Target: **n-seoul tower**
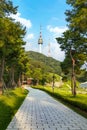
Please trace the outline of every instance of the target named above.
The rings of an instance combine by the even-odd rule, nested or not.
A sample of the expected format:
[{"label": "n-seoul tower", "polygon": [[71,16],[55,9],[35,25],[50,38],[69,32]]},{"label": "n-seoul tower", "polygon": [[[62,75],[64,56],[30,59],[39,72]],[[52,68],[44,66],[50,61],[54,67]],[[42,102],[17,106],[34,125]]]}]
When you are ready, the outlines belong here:
[{"label": "n-seoul tower", "polygon": [[41,30],[41,25],[40,27],[40,36],[38,40],[39,50],[40,53],[42,53],[42,46],[43,42]]}]

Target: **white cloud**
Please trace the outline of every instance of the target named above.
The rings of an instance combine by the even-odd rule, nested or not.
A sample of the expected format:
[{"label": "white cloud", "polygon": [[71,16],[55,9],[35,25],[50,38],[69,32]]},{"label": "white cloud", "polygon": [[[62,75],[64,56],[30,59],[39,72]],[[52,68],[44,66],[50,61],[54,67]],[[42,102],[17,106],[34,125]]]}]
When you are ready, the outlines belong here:
[{"label": "white cloud", "polygon": [[15,19],[15,21],[19,21],[22,25],[26,26],[28,29],[31,28],[32,24],[30,20],[28,19],[22,18],[20,13],[15,14],[17,15],[11,14],[10,17],[13,17],[11,18]]},{"label": "white cloud", "polygon": [[31,47],[31,43],[27,42],[25,46],[25,50],[28,51],[29,51]]},{"label": "white cloud", "polygon": [[56,41],[52,43],[51,44],[51,48],[52,52],[50,53],[52,53],[52,57],[53,57],[58,60],[61,61],[63,61],[65,57],[65,53],[62,51],[61,50],[59,45]]},{"label": "white cloud", "polygon": [[34,38],[34,34],[28,34],[25,39],[28,41],[29,40]]},{"label": "white cloud", "polygon": [[[53,34],[56,34],[56,36],[62,35],[60,34],[65,31],[65,28],[61,29],[63,28],[59,28],[55,27],[57,28],[53,28],[50,26],[48,26],[49,34],[51,37],[50,41],[48,42],[47,40],[47,36],[46,39],[42,39],[44,40],[44,42],[42,46],[42,53],[46,55],[47,57],[49,54],[48,50],[49,51],[48,43],[51,43],[50,44],[50,56],[60,61],[63,61],[65,57],[65,55],[64,51],[61,51],[60,46],[57,42],[55,38],[55,35]],[[28,36],[27,34],[26,41],[27,39],[26,50],[30,50],[34,51],[39,52],[39,47],[37,42],[38,38],[34,38],[36,37],[32,34],[29,34]],[[33,38],[33,42],[32,39],[31,38]]]},{"label": "white cloud", "polygon": [[[50,43],[50,52],[50,56],[60,61],[63,61],[65,57],[65,54],[62,50],[61,52],[60,45],[56,42],[57,41],[53,39]],[[31,50],[37,52],[39,52],[39,47],[36,41],[33,39],[35,41],[27,40],[27,42],[25,48],[27,51]],[[42,53],[47,56],[49,55],[49,48],[48,45],[49,47],[48,43],[47,45],[45,41],[45,45],[43,42],[42,49]]]},{"label": "white cloud", "polygon": [[[51,57],[52,57],[60,61],[63,61],[65,57],[65,54],[63,50],[62,52],[59,44],[58,44],[55,38],[58,37],[60,37],[64,31],[65,31],[69,28],[65,27],[57,27],[59,26],[54,27],[50,25],[49,26],[48,24],[47,29],[49,32],[50,34],[51,32],[51,43],[49,44],[51,44],[50,48],[51,52]],[[49,51],[45,48],[47,47],[44,48],[47,50],[44,50],[44,54],[46,54],[46,51]]]},{"label": "white cloud", "polygon": [[48,25],[47,28],[48,31],[52,33],[54,33],[55,36],[61,36],[62,33],[67,30],[67,27],[53,27],[50,25]]},{"label": "white cloud", "polygon": [[[60,61],[63,61],[65,57],[65,53],[62,51],[61,50],[59,44],[55,41],[57,40],[55,40],[51,42],[50,45],[50,56]],[[43,54],[44,54],[48,56],[49,54],[48,55],[49,51],[48,53],[49,48],[48,45],[44,47],[43,50]]]},{"label": "white cloud", "polygon": [[34,42],[29,41],[31,42],[27,42],[27,44],[25,46],[25,50],[28,51],[32,51],[39,52],[39,49],[36,42],[32,41]]},{"label": "white cloud", "polygon": [[25,48],[26,51],[30,50],[32,46],[32,42],[31,42],[33,38],[34,40],[34,34],[30,33],[32,34],[27,34],[25,38],[26,43]]},{"label": "white cloud", "polygon": [[28,29],[30,29],[32,25],[31,21],[29,19],[23,18],[22,18],[20,13],[15,14],[17,15],[11,14],[10,17],[13,17],[11,18],[15,19],[15,21],[17,21],[21,23],[21,24],[27,28],[27,33],[24,39],[26,42],[25,49],[27,50],[31,49],[31,41],[34,37],[34,34],[33,33],[29,34],[28,31]]}]

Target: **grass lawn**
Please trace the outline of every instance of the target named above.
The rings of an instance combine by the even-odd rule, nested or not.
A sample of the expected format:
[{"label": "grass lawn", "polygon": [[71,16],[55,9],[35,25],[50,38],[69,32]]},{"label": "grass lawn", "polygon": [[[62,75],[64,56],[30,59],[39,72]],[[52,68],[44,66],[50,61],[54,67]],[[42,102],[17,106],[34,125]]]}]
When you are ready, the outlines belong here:
[{"label": "grass lawn", "polygon": [[8,90],[8,93],[5,92],[3,95],[0,95],[0,130],[5,130],[13,117],[16,112],[22,103],[28,92],[27,90],[23,90],[22,88],[17,88],[13,90]]},{"label": "grass lawn", "polygon": [[34,88],[37,88],[47,92],[49,94],[54,97],[58,100],[59,100],[64,103],[64,104],[68,106],[80,114],[87,118],[87,90],[81,89],[82,88],[77,88],[77,95],[74,97],[71,93],[71,92],[70,88],[65,85],[61,86],[63,87],[57,88],[58,87],[54,88],[54,92],[53,93],[52,87],[44,86],[45,87],[41,86],[34,86]]}]

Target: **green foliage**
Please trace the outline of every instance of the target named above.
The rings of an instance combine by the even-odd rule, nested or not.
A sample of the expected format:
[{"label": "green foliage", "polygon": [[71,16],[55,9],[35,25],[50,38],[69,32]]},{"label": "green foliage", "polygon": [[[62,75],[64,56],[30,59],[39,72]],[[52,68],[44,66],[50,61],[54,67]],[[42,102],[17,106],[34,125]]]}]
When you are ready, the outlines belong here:
[{"label": "green foliage", "polygon": [[26,52],[29,58],[28,71],[26,73],[27,76],[33,78],[35,82],[40,83],[38,84],[42,84],[44,85],[46,83],[51,83],[53,80],[53,74],[55,74],[55,80],[58,81],[59,79],[58,75],[61,75],[61,69],[60,62],[50,57],[48,57],[42,54],[37,52],[29,51],[30,52]]},{"label": "green foliage", "polygon": [[[59,43],[62,50],[65,51],[65,55],[66,55],[64,62],[61,63],[64,74],[70,75],[70,69],[73,67],[71,66],[72,62],[71,59],[73,58],[75,61],[75,72],[77,75],[77,77],[80,73],[81,75],[81,71],[80,69],[85,62],[87,62],[87,1],[85,0],[66,0],[67,4],[69,4],[71,8],[65,12],[66,16],[66,20],[68,23],[68,30],[67,30],[63,33],[61,37],[56,38],[57,42]],[[74,53],[72,53],[72,49],[73,51],[74,49]],[[72,54],[72,57],[70,57],[71,55]]]},{"label": "green foliage", "polygon": [[[11,18],[9,16],[11,13],[14,14],[18,13],[17,12],[17,7],[14,7],[12,2],[9,0],[1,0],[0,3],[0,10],[1,14],[0,15],[1,15],[0,20],[0,82],[2,82],[2,79],[6,81],[8,81],[9,84],[9,80],[13,82],[14,82],[14,77],[16,77],[16,82],[19,78],[19,75],[25,71],[26,69],[26,62],[29,60],[26,60],[24,52],[25,52],[23,48],[23,45],[25,45],[25,43],[24,39],[23,39],[26,33],[26,28],[22,26],[19,22],[16,22]],[[14,72],[11,72],[11,69],[14,69]],[[5,79],[2,78],[4,77]],[[7,84],[6,85],[7,87]]]},{"label": "green foliage", "polygon": [[62,73],[61,69],[60,62],[56,60],[51,57],[48,57],[44,55],[37,52],[30,51],[26,53],[28,54],[30,59],[30,64],[31,62],[34,66],[41,67],[43,71],[44,68],[44,71],[49,72],[55,73],[61,75],[61,71]]},{"label": "green foliage", "polygon": [[80,75],[78,73],[77,78],[79,82],[86,82],[87,80],[87,71],[83,70],[81,70]]},{"label": "green foliage", "polygon": [[17,12],[17,7],[13,7],[13,4],[11,0],[0,0],[0,19],[2,17],[6,17],[7,16],[11,13],[12,13],[16,14]]},{"label": "green foliage", "polygon": [[[71,70],[71,66],[72,68],[71,63],[72,62],[70,56],[67,55],[63,62],[61,64],[62,70],[66,76]],[[68,68],[67,66],[68,64]]]},{"label": "green foliage", "polygon": [[70,28],[78,30],[79,32],[83,34],[87,34],[87,1],[85,0],[81,0],[83,1],[79,0],[71,1],[73,0],[67,0],[67,4],[71,5],[72,9],[71,7],[71,10],[67,10],[66,12],[67,18],[68,23],[69,21],[69,26]]},{"label": "green foliage", "polygon": [[[69,0],[67,0],[67,4],[71,5],[71,10],[67,10],[65,13],[67,17],[66,20],[70,23],[68,24],[69,30],[70,32],[71,30],[71,36],[73,39],[74,47],[75,47],[77,52],[82,55],[83,54],[82,60],[84,61],[85,60],[87,61],[87,36],[86,38],[87,34],[87,1],[85,0],[80,1],[80,0],[73,1]],[[84,58],[85,56],[85,59]]]},{"label": "green foliage", "polygon": [[10,122],[16,112],[22,103],[28,92],[26,91],[28,90],[22,90],[21,88],[17,88],[14,90],[8,90],[8,94],[7,92],[5,93],[3,94],[5,95],[0,96],[0,128],[1,130],[5,130],[7,126]]}]

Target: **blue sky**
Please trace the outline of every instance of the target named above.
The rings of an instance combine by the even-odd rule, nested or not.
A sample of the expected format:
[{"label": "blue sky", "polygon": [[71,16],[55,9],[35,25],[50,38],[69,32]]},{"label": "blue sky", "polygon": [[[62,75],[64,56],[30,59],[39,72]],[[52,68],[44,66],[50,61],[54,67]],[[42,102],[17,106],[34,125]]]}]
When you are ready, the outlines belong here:
[{"label": "blue sky", "polygon": [[66,5],[66,0],[12,0],[14,6],[19,6],[18,9],[18,13],[14,16],[12,15],[16,20],[21,22],[25,27],[26,25],[27,32],[25,38],[26,44],[25,48],[28,52],[28,50],[39,51],[38,42],[39,35],[40,31],[40,24],[42,27],[42,35],[43,39],[42,52],[43,54],[48,55],[48,51],[49,49],[48,45],[50,42],[50,56],[58,60],[63,61],[64,57],[64,52],[61,51],[59,45],[56,41],[55,38],[59,36],[61,36],[62,32],[63,32],[67,29],[66,24],[67,24],[65,20],[66,17],[64,13],[68,7],[67,3]]}]

